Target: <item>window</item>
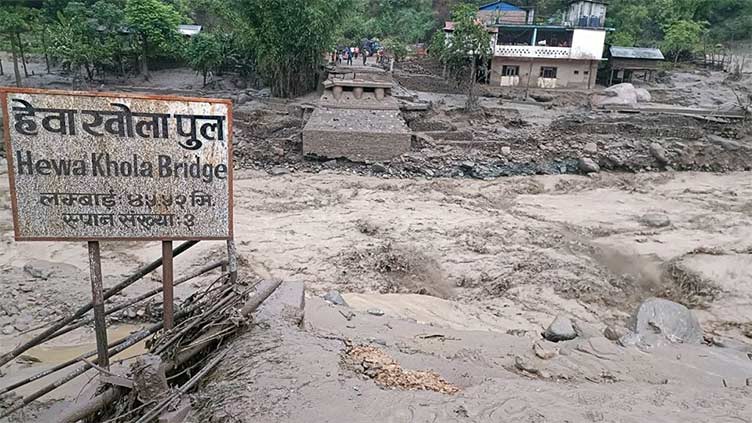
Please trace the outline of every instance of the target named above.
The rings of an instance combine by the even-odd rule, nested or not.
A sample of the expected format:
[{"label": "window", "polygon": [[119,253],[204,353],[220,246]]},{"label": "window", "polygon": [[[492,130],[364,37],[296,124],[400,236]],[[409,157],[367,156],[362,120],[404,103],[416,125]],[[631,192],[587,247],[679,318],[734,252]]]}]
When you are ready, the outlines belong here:
[{"label": "window", "polygon": [[502,68],[502,76],[509,76],[513,77],[515,76],[519,76],[519,66],[515,66],[505,65]]},{"label": "window", "polygon": [[589,71],[584,71],[584,75],[589,75]]},{"label": "window", "polygon": [[575,70],[574,73],[575,75],[579,75],[579,70]]},{"label": "window", "polygon": [[550,78],[554,79],[557,78],[557,68],[555,67],[541,67],[540,72],[540,77],[543,78]]}]

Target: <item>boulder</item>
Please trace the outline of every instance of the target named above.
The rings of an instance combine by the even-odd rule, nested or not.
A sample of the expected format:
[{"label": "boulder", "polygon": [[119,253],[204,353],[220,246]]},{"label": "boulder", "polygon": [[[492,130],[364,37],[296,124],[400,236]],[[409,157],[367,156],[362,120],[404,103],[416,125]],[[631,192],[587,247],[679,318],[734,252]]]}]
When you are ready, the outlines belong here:
[{"label": "boulder", "polygon": [[611,105],[633,106],[638,103],[638,96],[637,91],[631,83],[624,83],[620,84],[614,85],[604,90],[602,94],[594,95],[591,100],[591,104],[597,107]]},{"label": "boulder", "polygon": [[324,299],[329,302],[335,305],[339,305],[346,306],[347,304],[346,302],[339,292],[335,290],[331,290],[324,295]]},{"label": "boulder", "polygon": [[659,144],[660,143],[651,143],[649,149],[651,154],[659,163],[664,164],[668,163],[667,153],[666,149]]},{"label": "boulder", "polygon": [[593,142],[588,142],[584,147],[584,152],[592,155],[597,154],[598,150],[598,148],[597,144]]},{"label": "boulder", "polygon": [[637,98],[637,102],[643,103],[643,102],[647,103],[652,101],[652,97],[650,93],[647,89],[643,88],[635,88],[635,93]]},{"label": "boulder", "polygon": [[269,170],[269,174],[273,176],[278,176],[285,175],[290,173],[290,170],[284,167],[277,166]]},{"label": "boulder", "polygon": [[582,172],[587,174],[592,173],[597,173],[601,170],[599,166],[593,159],[587,158],[581,158],[578,163],[579,168]]},{"label": "boulder", "polygon": [[553,342],[557,342],[569,340],[576,338],[577,336],[574,326],[571,320],[565,316],[559,315],[555,319],[544,332],[543,337],[548,340]]},{"label": "boulder", "polygon": [[241,93],[238,97],[237,99],[237,103],[238,105],[242,105],[247,103],[252,99],[249,95],[245,93]]},{"label": "boulder", "polygon": [[662,213],[649,213],[640,217],[639,221],[644,225],[649,227],[656,228],[661,228],[670,226],[671,224],[670,218],[666,215]]},{"label": "boulder", "polygon": [[545,103],[550,102],[554,100],[554,96],[548,93],[531,93],[530,96],[533,99],[538,102]]},{"label": "boulder", "polygon": [[633,313],[628,324],[628,329],[638,336],[658,334],[670,341],[680,343],[698,344],[703,341],[704,333],[698,321],[692,312],[683,305],[668,300],[657,298],[650,298],[641,303]]},{"label": "boulder", "polygon": [[613,341],[617,341],[625,335],[626,333],[625,329],[614,326],[607,326],[603,332],[603,336],[609,340]]}]

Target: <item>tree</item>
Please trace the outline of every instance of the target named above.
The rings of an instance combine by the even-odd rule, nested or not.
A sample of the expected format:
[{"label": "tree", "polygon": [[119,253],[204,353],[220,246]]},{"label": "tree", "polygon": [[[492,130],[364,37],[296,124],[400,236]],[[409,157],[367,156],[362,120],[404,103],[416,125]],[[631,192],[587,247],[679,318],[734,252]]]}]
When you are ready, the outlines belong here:
[{"label": "tree", "polygon": [[[491,35],[483,25],[476,21],[477,7],[465,4],[460,4],[453,9],[452,18],[454,29],[449,37],[442,37],[444,32],[439,32],[440,36],[435,36],[432,45],[431,54],[440,59],[448,68],[449,72],[460,85],[466,85],[468,89],[468,97],[466,107],[469,111],[477,108],[477,97],[475,91],[478,79],[479,64],[484,65],[492,58],[491,43]],[[485,70],[485,65],[481,68]]]},{"label": "tree", "polygon": [[674,56],[674,63],[678,62],[679,58],[685,54],[694,52],[700,43],[702,35],[705,30],[705,24],[689,20],[678,20],[666,26],[665,37],[663,41],[663,47],[669,54]]},{"label": "tree", "polygon": [[149,80],[148,58],[158,52],[171,50],[170,43],[179,43],[177,28],[181,20],[181,16],[172,5],[163,2],[159,0],[127,0],[125,8],[125,20],[130,30],[136,34],[138,46],[141,53],[141,74],[145,79]]},{"label": "tree", "polygon": [[276,96],[291,97],[303,94],[316,88],[325,52],[330,51],[334,46],[340,17],[352,4],[352,0],[235,0],[238,9],[242,15],[249,29],[248,45],[252,48],[256,56],[259,76]]},{"label": "tree", "polygon": [[0,32],[7,37],[10,43],[12,56],[14,67],[14,74],[17,87],[22,87],[21,76],[18,63],[18,58],[20,47],[20,34],[28,30],[27,19],[28,9],[18,7],[0,6]]},{"label": "tree", "polygon": [[224,61],[222,49],[222,45],[217,35],[210,33],[202,33],[194,37],[189,48],[189,61],[193,69],[202,74],[203,78],[203,85],[206,86],[207,82],[207,77],[209,73],[218,71],[221,67]]}]

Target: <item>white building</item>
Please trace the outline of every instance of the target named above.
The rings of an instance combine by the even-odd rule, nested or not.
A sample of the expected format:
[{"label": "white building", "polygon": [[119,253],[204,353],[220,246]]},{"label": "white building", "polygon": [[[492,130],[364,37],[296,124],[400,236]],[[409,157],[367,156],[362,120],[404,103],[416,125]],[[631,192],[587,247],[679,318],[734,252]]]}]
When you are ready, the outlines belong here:
[{"label": "white building", "polygon": [[[598,0],[572,0],[561,25],[532,25],[531,11],[503,2],[496,2],[480,7],[479,17],[485,18],[484,23],[497,29],[492,42],[494,56],[490,68],[490,84],[500,86],[514,86],[546,88],[590,88],[594,86],[599,62],[602,60],[606,34],[605,22],[606,12],[606,2]],[[528,19],[521,20],[520,15],[527,13]]]}]

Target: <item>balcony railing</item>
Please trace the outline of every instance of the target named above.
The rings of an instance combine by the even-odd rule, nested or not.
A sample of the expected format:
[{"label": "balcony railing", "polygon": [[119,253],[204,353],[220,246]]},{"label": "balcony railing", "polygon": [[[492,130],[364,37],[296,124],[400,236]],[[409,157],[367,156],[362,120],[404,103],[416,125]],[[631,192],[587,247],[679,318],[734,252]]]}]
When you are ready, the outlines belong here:
[{"label": "balcony railing", "polygon": [[495,49],[495,56],[506,57],[544,58],[559,59],[565,59],[570,57],[572,48],[564,47],[533,46],[517,45],[497,45]]}]

